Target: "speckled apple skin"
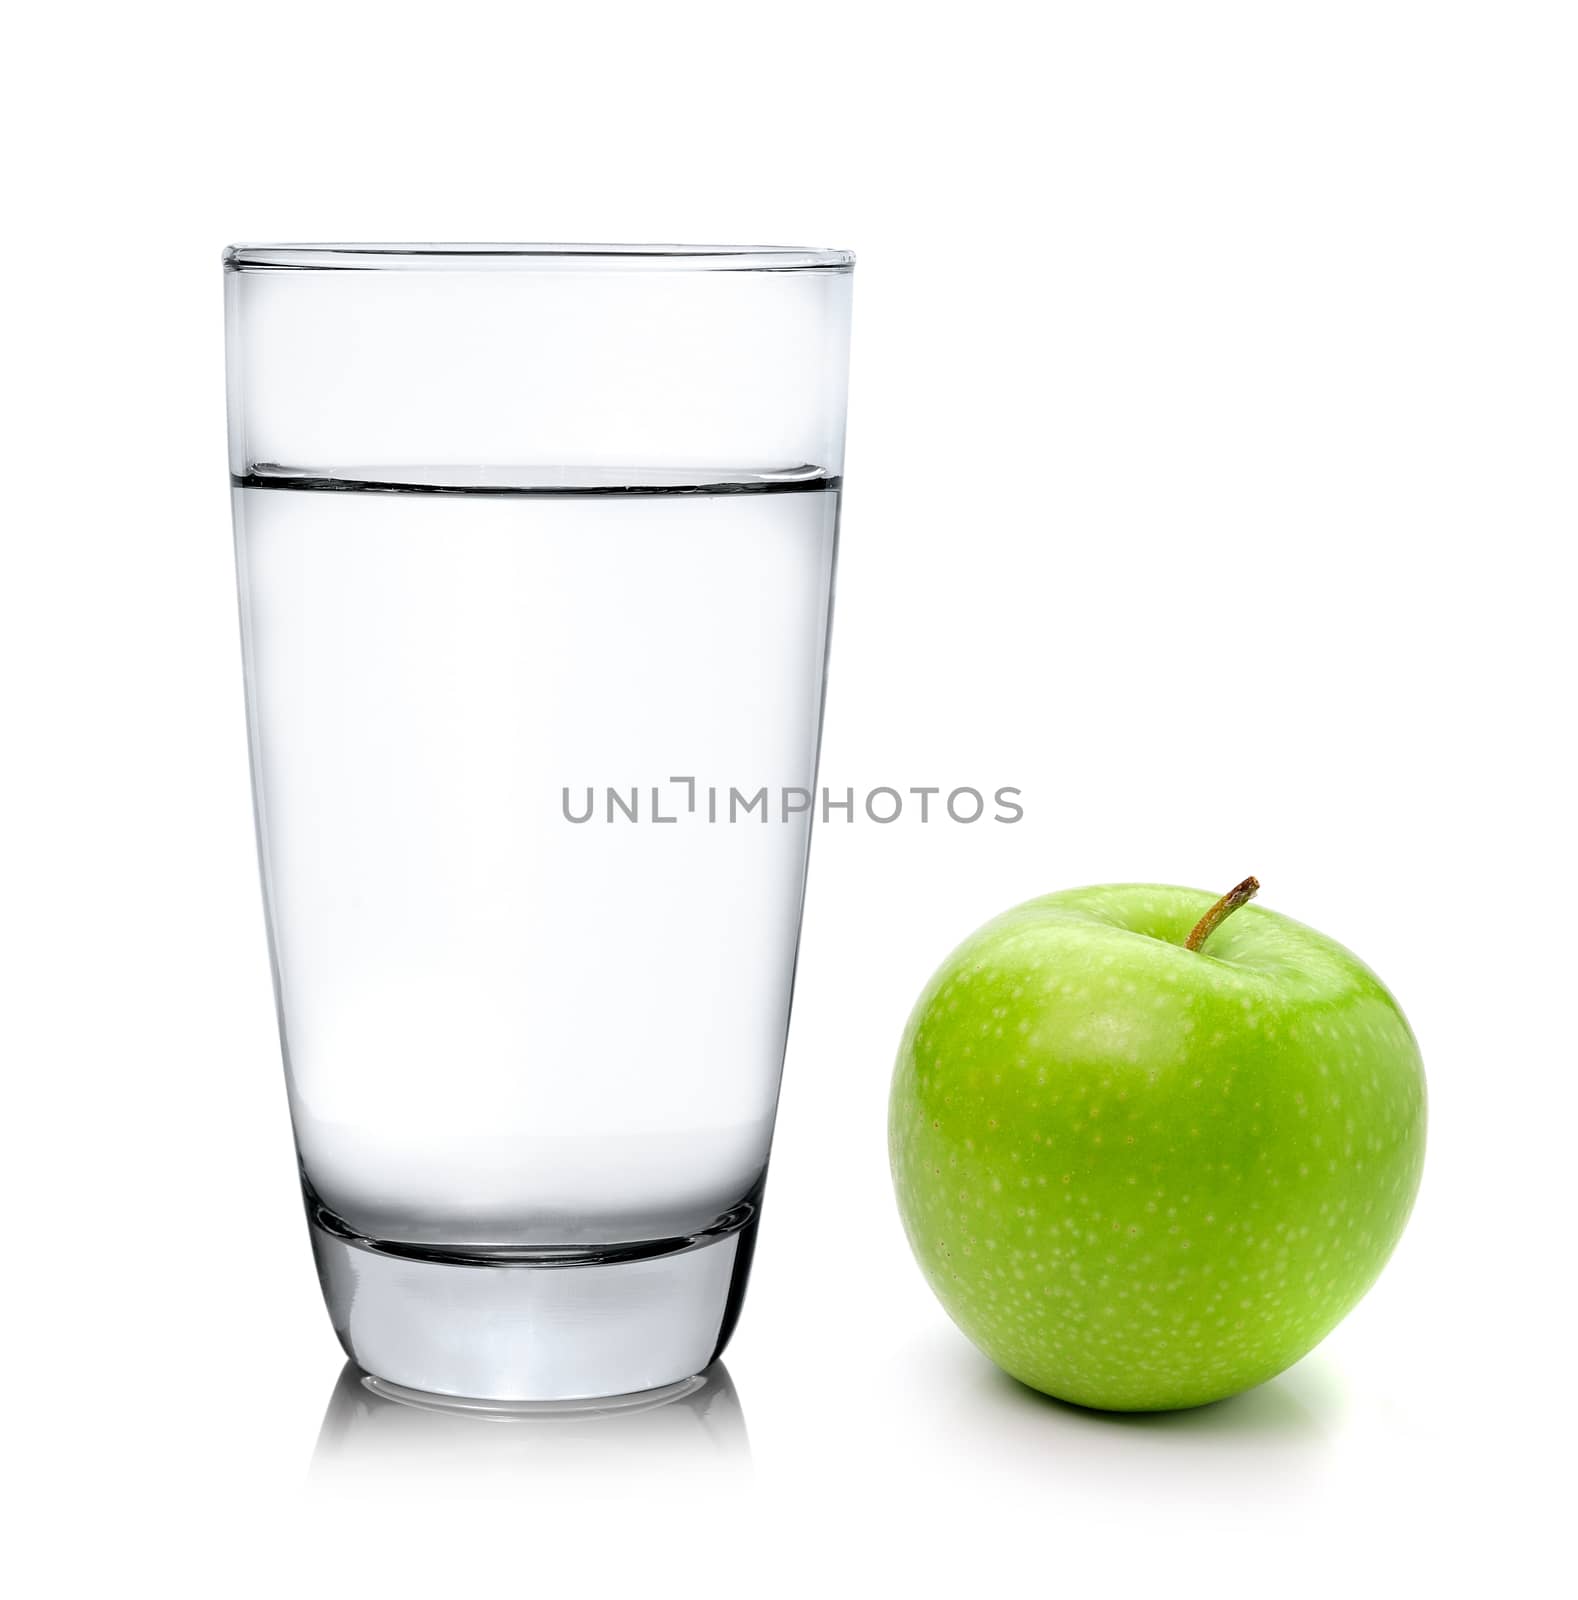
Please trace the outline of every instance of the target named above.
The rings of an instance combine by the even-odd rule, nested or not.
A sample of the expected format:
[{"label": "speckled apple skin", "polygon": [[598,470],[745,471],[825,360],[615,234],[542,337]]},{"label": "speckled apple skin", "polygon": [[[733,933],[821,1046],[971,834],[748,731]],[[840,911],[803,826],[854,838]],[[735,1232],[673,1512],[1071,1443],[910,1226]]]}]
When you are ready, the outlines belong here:
[{"label": "speckled apple skin", "polygon": [[1275,1376],[1312,1349],[1365,1294],[1392,1252],[1412,1208],[1425,1156],[1426,1087],[1418,1045],[1396,1002],[1369,968],[1335,941],[1257,904],[1235,911],[1196,954],[1184,942],[1216,895],[1172,886],[1110,885],[1055,893],[1014,908],[976,932],[948,958],[918,999],[899,1050],[890,1099],[890,1158],[901,1214],[917,1260],[948,1313],[986,1355],[1024,1384],[1080,1406],[1123,1411],[1186,1408],[1225,1398]]}]

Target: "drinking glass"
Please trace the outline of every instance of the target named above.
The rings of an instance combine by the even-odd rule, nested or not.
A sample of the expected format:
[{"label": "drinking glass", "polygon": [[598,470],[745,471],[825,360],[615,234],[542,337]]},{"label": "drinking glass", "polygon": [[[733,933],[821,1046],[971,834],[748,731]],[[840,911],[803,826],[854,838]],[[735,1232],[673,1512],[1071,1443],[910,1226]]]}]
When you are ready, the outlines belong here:
[{"label": "drinking glass", "polygon": [[605,1397],[669,1385],[700,1372],[721,1352],[739,1313],[758,1225],[790,1009],[812,816],[840,501],[852,256],[803,248],[561,245],[234,246],[225,253],[230,467],[256,832],[282,1054],[312,1245],[331,1320],[348,1354],[368,1373],[411,1390],[506,1401]]}]

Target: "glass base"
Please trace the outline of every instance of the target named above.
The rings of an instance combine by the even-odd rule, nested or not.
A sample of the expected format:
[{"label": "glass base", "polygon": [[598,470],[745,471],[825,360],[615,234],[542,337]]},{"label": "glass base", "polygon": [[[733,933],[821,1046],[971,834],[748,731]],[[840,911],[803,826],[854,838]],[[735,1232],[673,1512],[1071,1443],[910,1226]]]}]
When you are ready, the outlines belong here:
[{"label": "glass base", "polygon": [[336,1333],[347,1355],[371,1376],[406,1390],[473,1400],[503,1402],[585,1400],[627,1395],[679,1383],[705,1370],[721,1354],[738,1317],[754,1248],[758,1207],[745,1204],[713,1230],[687,1241],[612,1247],[601,1256],[456,1256],[361,1238],[309,1199],[308,1220],[319,1278]]}]

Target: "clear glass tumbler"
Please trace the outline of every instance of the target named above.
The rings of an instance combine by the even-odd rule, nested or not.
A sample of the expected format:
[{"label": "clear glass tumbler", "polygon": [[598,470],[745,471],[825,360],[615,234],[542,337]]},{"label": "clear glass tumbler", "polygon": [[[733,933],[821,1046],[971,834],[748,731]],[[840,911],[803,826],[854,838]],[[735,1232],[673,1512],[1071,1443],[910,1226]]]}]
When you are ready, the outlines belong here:
[{"label": "clear glass tumbler", "polygon": [[852,256],[840,251],[780,248],[543,245],[236,246],[225,252],[231,475],[256,828],[282,1049],[313,1248],[330,1315],[347,1353],[369,1373],[407,1388],[490,1400],[552,1400],[625,1394],[690,1378],[719,1354],[739,1313],[760,1210],[789,1015],[816,777],[842,466]]}]

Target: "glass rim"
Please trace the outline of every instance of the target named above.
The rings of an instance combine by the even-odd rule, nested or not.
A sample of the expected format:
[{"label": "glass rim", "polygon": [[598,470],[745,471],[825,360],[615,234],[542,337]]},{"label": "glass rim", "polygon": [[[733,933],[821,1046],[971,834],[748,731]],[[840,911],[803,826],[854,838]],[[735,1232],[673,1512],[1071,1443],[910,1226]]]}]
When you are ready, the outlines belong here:
[{"label": "glass rim", "polygon": [[225,271],[755,271],[848,271],[854,266],[854,253],[847,250],[794,246],[664,244],[556,243],[360,243],[232,244],[222,252]]}]

